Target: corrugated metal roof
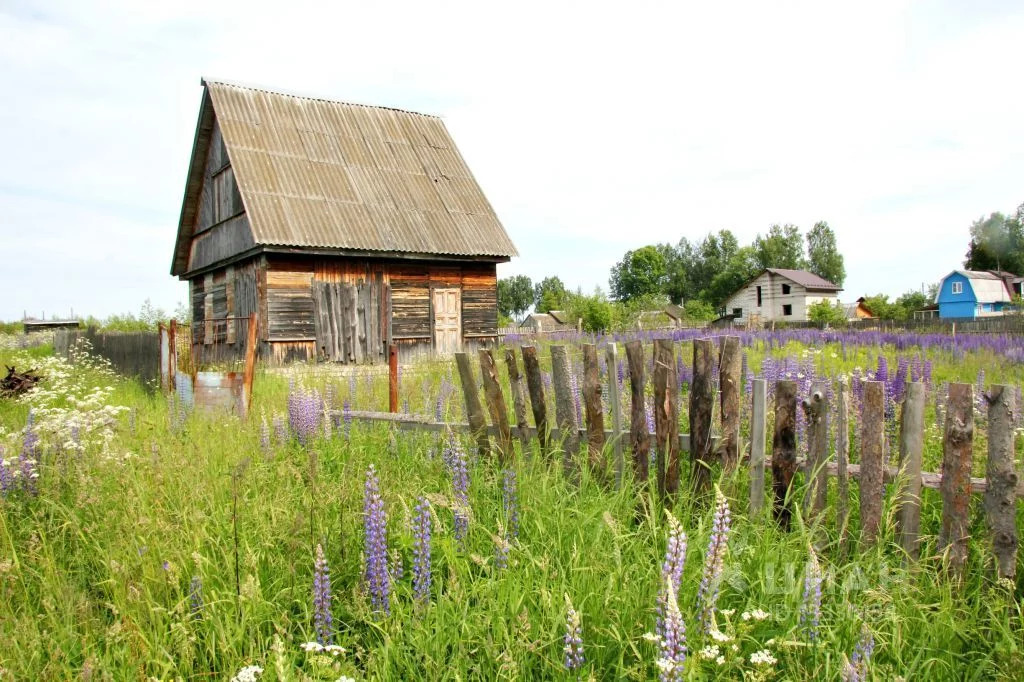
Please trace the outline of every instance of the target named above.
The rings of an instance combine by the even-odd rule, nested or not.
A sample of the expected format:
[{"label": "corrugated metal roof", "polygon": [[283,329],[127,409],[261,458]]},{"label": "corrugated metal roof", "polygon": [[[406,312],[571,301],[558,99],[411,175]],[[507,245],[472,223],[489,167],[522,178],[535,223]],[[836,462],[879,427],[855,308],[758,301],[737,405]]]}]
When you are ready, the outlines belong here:
[{"label": "corrugated metal roof", "polygon": [[789,269],[767,268],[767,271],[786,278],[797,284],[809,289],[838,291],[842,288],[809,271]]},{"label": "corrugated metal roof", "polygon": [[[411,112],[290,95],[217,81],[203,81],[236,177],[256,245],[508,258],[519,254],[455,145],[440,118]],[[178,239],[181,243],[189,202],[199,200],[187,190]],[[198,134],[192,162],[206,157]]]},{"label": "corrugated metal roof", "polygon": [[1002,278],[992,272],[982,271],[958,270],[956,272],[966,277],[970,282],[978,303],[1011,302],[1012,298],[1006,284]]}]

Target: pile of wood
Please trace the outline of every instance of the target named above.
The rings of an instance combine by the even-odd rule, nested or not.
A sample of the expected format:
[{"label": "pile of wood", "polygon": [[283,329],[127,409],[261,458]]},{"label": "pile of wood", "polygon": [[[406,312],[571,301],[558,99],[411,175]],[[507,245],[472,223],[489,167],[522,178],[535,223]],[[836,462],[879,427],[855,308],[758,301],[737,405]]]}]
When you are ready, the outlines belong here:
[{"label": "pile of wood", "polygon": [[26,372],[17,372],[15,367],[7,367],[7,375],[0,382],[0,397],[9,397],[17,395],[29,390],[42,379],[39,375],[34,374],[34,370],[29,370]]}]

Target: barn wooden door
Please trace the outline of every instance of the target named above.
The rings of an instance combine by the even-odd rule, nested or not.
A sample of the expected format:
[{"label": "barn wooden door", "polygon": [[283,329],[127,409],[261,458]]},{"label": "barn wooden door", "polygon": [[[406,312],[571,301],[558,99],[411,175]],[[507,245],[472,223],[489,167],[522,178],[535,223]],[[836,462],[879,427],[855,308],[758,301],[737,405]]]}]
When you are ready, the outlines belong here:
[{"label": "barn wooden door", "polygon": [[457,288],[448,288],[446,289],[434,289],[432,295],[434,322],[434,348],[436,353],[440,355],[451,355],[461,349],[461,290]]}]

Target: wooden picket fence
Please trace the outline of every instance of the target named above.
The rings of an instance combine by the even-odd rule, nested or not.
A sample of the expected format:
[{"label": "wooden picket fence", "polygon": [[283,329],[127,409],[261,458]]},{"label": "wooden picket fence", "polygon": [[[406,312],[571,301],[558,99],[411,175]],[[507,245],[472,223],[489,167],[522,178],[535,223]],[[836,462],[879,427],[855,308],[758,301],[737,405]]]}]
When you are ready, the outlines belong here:
[{"label": "wooden picket fence", "polygon": [[[660,338],[653,341],[653,371],[648,379],[643,341],[626,342],[631,410],[627,432],[615,372],[619,348],[612,342],[605,349],[607,383],[601,383],[597,346],[582,344],[584,424],[578,423],[572,388],[571,365],[566,345],[550,345],[555,414],[550,415],[537,347],[528,345],[503,349],[512,402],[513,425],[492,349],[479,349],[480,384],[467,353],[455,354],[468,423],[438,423],[424,416],[350,411],[351,418],[390,422],[405,428],[470,432],[482,457],[494,456],[503,464],[515,457],[514,439],[520,440],[522,453],[532,452],[534,440],[543,457],[561,456],[563,470],[571,480],[579,480],[581,458],[597,480],[606,485],[623,486],[628,448],[633,484],[639,497],[652,487],[661,505],[671,506],[680,494],[680,453],[690,453],[690,494],[703,497],[711,491],[711,464],[719,460],[727,473],[740,465],[744,450],[740,435],[741,355],[739,337],[721,337],[718,349],[711,338],[693,340],[693,376],[689,392],[689,434],[679,434],[679,391],[673,340]],[[765,509],[765,468],[771,466],[772,516],[787,530],[792,523],[796,472],[804,473],[802,517],[812,527],[823,519],[828,477],[838,478],[837,521],[843,538],[848,527],[850,479],[859,481],[860,546],[878,542],[886,482],[895,485],[899,542],[911,560],[920,555],[921,488],[939,489],[943,507],[938,545],[952,574],[962,574],[967,557],[971,495],[981,493],[999,577],[1014,578],[1018,538],[1016,525],[1017,497],[1024,497],[1024,487],[1018,479],[1014,450],[1015,392],[1008,386],[993,386],[984,396],[988,409],[988,451],[986,479],[971,478],[974,431],[974,398],[971,384],[950,384],[946,412],[941,473],[922,472],[925,386],[918,382],[908,383],[900,414],[898,466],[885,463],[884,384],[864,381],[859,435],[860,463],[850,463],[850,387],[841,381],[836,390],[836,448],[830,457],[826,382],[814,383],[808,396],[798,400],[796,381],[776,381],[774,393],[774,423],[769,462],[767,458],[767,381],[758,378],[752,382],[749,455],[750,511],[753,516]],[[797,405],[806,416],[807,459],[797,459]],[[716,364],[718,368],[721,434],[712,435]],[[650,433],[644,406],[648,380],[653,388],[655,431]],[[606,428],[602,392],[607,388],[610,428]],[[654,472],[649,471],[651,440],[655,445]],[[586,457],[578,457],[585,443]]]}]

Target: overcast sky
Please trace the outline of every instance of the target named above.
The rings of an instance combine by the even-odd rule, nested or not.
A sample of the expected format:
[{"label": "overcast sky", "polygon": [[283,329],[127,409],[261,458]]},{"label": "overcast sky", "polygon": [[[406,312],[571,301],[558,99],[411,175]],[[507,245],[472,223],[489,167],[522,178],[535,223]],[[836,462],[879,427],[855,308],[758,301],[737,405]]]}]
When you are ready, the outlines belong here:
[{"label": "overcast sky", "polygon": [[499,274],[558,275],[570,286],[608,288],[608,270],[628,249],[729,228],[745,243],[774,223],[796,223],[803,230],[824,219],[836,230],[848,274],[843,299],[879,292],[898,295],[962,266],[970,222],[993,211],[1012,212],[1024,199],[1024,3],[1018,2],[786,2],[445,2],[238,2],[0,1],[0,227],[2,234],[0,320],[40,314],[107,314],[137,311],[146,297],[169,311],[186,298],[186,287],[168,274],[204,76],[365,104],[379,104],[441,115],[522,256],[499,268]]}]

